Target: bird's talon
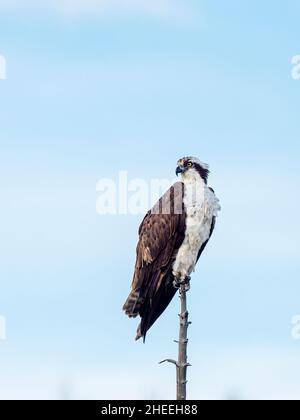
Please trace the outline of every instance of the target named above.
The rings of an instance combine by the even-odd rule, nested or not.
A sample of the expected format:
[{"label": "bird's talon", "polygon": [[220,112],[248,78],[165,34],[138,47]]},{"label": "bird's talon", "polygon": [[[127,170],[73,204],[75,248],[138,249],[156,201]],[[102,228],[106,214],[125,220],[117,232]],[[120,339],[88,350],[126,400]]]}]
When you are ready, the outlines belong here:
[{"label": "bird's talon", "polygon": [[173,282],[173,286],[177,289],[181,288],[181,286],[185,286],[185,291],[189,291],[190,289],[190,282],[191,278],[192,277],[188,276],[183,279],[175,278]]},{"label": "bird's talon", "polygon": [[185,292],[188,292],[190,289],[190,283],[188,282],[189,283],[185,283],[185,287],[184,288]]},{"label": "bird's talon", "polygon": [[175,278],[173,282],[173,284],[174,288],[179,289],[181,285],[181,283],[179,279]]}]

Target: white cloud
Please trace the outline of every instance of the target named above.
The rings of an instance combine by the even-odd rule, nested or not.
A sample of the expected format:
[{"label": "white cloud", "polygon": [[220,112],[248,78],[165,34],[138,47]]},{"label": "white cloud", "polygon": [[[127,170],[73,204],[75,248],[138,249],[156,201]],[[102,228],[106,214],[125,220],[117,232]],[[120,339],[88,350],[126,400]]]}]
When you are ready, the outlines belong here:
[{"label": "white cloud", "polygon": [[163,18],[173,18],[177,19],[191,17],[186,4],[188,3],[178,0],[46,0],[42,2],[39,0],[4,0],[0,2],[0,11],[12,12],[16,13],[20,12],[41,13],[55,13],[66,17],[95,16],[102,16],[107,14],[138,15],[146,15]]}]

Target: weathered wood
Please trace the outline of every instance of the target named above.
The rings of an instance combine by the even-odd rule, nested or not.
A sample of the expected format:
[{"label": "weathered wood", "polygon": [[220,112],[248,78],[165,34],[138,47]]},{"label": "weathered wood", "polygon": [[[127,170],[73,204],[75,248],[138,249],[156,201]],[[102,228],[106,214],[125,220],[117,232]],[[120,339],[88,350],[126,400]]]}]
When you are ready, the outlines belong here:
[{"label": "weathered wood", "polygon": [[180,293],[181,309],[179,317],[180,319],[179,337],[178,346],[178,360],[176,368],[177,374],[177,400],[186,400],[187,396],[186,390],[187,378],[187,369],[190,365],[187,360],[187,348],[188,340],[187,336],[189,323],[188,318],[189,315],[187,309],[187,285],[183,283],[180,287]]},{"label": "weathered wood", "polygon": [[187,292],[189,289],[189,283],[180,283],[180,294],[181,310],[179,316],[180,321],[179,330],[179,340],[174,342],[178,343],[178,360],[167,359],[161,362],[162,363],[167,362],[175,365],[176,367],[177,398],[177,400],[184,401],[187,399],[187,368],[191,366],[188,362],[187,351],[188,337],[187,339],[188,328],[191,323],[188,319],[189,315],[187,308]]}]

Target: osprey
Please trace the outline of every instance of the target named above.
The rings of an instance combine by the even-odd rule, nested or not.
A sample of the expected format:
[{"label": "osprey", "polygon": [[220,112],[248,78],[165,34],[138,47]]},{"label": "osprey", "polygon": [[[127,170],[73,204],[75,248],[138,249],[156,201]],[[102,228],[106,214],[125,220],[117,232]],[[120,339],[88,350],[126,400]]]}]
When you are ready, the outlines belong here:
[{"label": "osprey", "polygon": [[138,328],[136,339],[145,338],[147,332],[169,304],[180,286],[185,283],[189,287],[190,274],[194,271],[196,264],[208,242],[214,229],[217,214],[220,209],[219,201],[215,195],[214,190],[206,185],[209,173],[209,166],[194,157],[184,157],[178,161],[176,175],[181,174],[181,182],[175,183],[146,215],[139,229],[139,241],[137,247],[137,256],[131,291],[124,305],[123,309],[130,318],[141,317],[141,322]]}]

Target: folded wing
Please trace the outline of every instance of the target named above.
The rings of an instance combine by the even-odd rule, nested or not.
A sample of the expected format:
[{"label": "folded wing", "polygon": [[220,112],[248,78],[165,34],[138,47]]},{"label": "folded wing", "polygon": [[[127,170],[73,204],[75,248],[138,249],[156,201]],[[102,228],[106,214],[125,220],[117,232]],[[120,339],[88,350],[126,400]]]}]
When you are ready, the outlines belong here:
[{"label": "folded wing", "polygon": [[185,214],[183,202],[183,184],[179,182],[173,185],[145,217],[139,229],[139,241],[137,247],[137,256],[133,281],[132,284],[132,290],[123,308],[126,314],[130,317],[141,316],[141,323],[137,332],[137,339],[145,337],[147,332],[169,304],[176,292],[176,290],[173,285],[173,279],[172,268],[178,251],[184,239],[185,233]]}]

